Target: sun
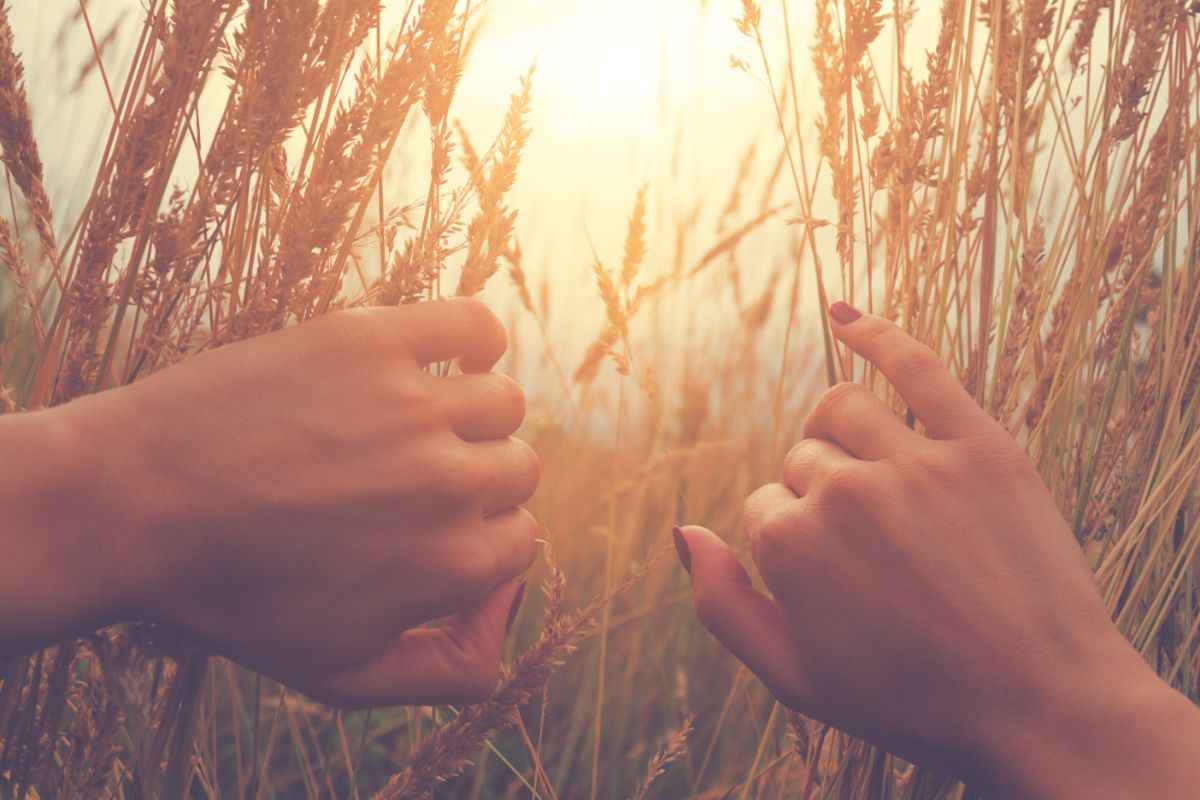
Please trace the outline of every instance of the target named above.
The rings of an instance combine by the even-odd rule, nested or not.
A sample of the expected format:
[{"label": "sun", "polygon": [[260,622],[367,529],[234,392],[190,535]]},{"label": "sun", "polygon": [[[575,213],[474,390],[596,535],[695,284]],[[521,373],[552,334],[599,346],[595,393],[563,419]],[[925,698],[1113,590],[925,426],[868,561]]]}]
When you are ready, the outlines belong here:
[{"label": "sun", "polygon": [[665,85],[665,55],[655,34],[655,26],[630,24],[627,15],[612,12],[601,5],[583,13],[562,16],[542,30],[542,47],[537,55],[538,79],[547,121],[560,133],[630,134],[643,135],[653,131],[657,122],[657,99]]},{"label": "sun", "polygon": [[[676,105],[687,98],[698,58],[700,38],[689,29],[700,22],[693,8],[685,15],[674,0],[635,3],[631,0],[612,0],[608,2],[564,3],[553,10],[507,17],[497,14],[496,25],[506,25],[507,29],[490,31],[489,44],[473,53],[474,81],[489,81],[490,76],[514,73],[536,63],[536,104],[541,129],[556,135],[652,136],[658,128],[663,97]],[[478,84],[473,94],[480,97]]]},{"label": "sun", "polygon": [[609,46],[597,61],[591,77],[595,100],[603,107],[615,108],[623,105],[628,113],[636,114],[648,111],[654,102],[663,78],[661,61],[649,47],[650,42],[619,43]]}]

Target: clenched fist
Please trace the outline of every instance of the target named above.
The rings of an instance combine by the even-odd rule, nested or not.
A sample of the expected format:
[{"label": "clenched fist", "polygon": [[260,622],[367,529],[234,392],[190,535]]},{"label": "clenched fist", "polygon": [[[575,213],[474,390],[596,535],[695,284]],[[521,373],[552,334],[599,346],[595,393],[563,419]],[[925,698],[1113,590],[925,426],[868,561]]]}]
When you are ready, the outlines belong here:
[{"label": "clenched fist", "polygon": [[[340,705],[467,702],[484,698],[495,687],[506,621],[522,589],[517,580],[535,558],[536,522],[521,508],[539,483],[539,460],[528,446],[511,437],[524,418],[524,396],[513,380],[488,372],[506,348],[506,332],[489,310],[474,300],[338,312],[300,326],[207,352],[131,385],[22,417],[23,425],[41,424],[42,441],[60,441],[59,452],[86,467],[74,481],[74,500],[60,499],[60,519],[30,521],[64,533],[45,542],[47,562],[84,546],[74,583],[93,624],[134,618],[159,621],[209,643],[213,649],[313,696]],[[437,378],[424,367],[456,358],[463,374]]]}]

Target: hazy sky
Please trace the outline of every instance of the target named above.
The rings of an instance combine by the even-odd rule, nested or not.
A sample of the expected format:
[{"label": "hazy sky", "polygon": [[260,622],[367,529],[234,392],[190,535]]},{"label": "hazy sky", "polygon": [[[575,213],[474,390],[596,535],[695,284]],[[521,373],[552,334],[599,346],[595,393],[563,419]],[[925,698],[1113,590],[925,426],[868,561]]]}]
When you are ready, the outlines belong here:
[{"label": "hazy sky", "polygon": [[[759,140],[758,169],[768,170],[780,150],[768,92],[760,80],[729,68],[731,54],[754,62],[756,54],[732,23],[742,8],[740,0],[486,0],[484,24],[452,110],[478,143],[492,140],[520,77],[535,63],[533,133],[511,201],[520,211],[518,233],[533,277],[550,270],[556,299],[572,311],[572,339],[592,337],[603,316],[591,273],[592,243],[608,263],[620,259],[625,226],[638,186],[647,183],[650,196],[650,272],[668,269],[673,247],[672,225],[698,203],[715,214],[725,202],[739,163],[749,143]],[[89,46],[82,24],[62,25],[78,10],[78,0],[22,0],[9,5],[18,48],[24,54],[38,135],[59,220],[69,220],[92,178],[96,157],[112,119],[103,85],[95,71],[73,92]],[[142,0],[90,0],[88,7],[98,37],[114,27],[124,37],[106,51],[106,67],[117,87],[123,81],[127,54],[142,24]],[[782,253],[791,233],[778,221],[750,241],[745,274],[752,283],[756,266],[765,274],[769,255]],[[811,0],[790,2],[799,58],[807,65]],[[422,194],[424,168],[396,154],[389,178],[403,195],[406,179]],[[770,49],[782,57],[778,4],[769,3],[763,15]],[[710,225],[694,245],[697,254],[717,239]],[[803,95],[816,95],[811,78],[803,67],[798,73]],[[384,5],[392,27],[405,3],[395,0]],[[917,26],[914,47],[928,39]],[[811,108],[804,108],[807,126],[811,128]]]},{"label": "hazy sky", "polygon": [[[714,191],[720,204],[743,150],[755,136],[772,133],[767,94],[755,80],[728,67],[731,53],[745,53],[746,41],[737,34],[732,21],[741,0],[711,0],[703,13],[701,0],[488,0],[482,34],[464,76],[454,110],[478,142],[491,140],[522,74],[536,63],[533,135],[513,199],[521,214],[522,243],[533,264],[555,260],[553,266],[581,277],[562,284],[592,300],[588,239],[618,248],[637,187],[650,183],[652,213],[663,222],[691,205],[698,193]],[[100,78],[94,72],[75,93],[68,93],[90,48],[82,25],[62,26],[78,8],[77,0],[47,0],[11,4],[18,49],[23,52],[49,181],[60,209],[82,195],[111,117]],[[137,34],[142,5],[138,0],[91,0],[88,6],[98,37],[117,24],[128,42]],[[106,51],[106,65],[114,83],[120,84],[128,47],[113,46]],[[386,14],[398,18],[401,2],[385,4]]]},{"label": "hazy sky", "polygon": [[[708,171],[723,172],[735,165],[739,150],[771,121],[767,97],[753,79],[729,69],[729,55],[745,46],[731,22],[740,0],[712,1],[702,15],[701,0],[491,0],[484,8],[484,28],[461,85],[454,111],[480,140],[491,137],[522,74],[536,63],[534,134],[520,188],[553,193],[570,183],[580,204],[593,197],[613,202],[617,189],[631,196],[642,180],[655,180],[677,145],[679,120],[687,119],[682,145],[690,159],[688,179],[706,179]],[[76,83],[81,59],[89,50],[82,25],[75,24],[62,37],[63,23],[78,9],[77,0],[45,0],[35,3],[16,3],[11,10],[18,48],[24,53],[40,134],[48,158],[63,166],[63,174],[77,174],[66,166],[86,158],[90,143],[101,139],[110,118],[100,78],[94,72],[77,93],[65,94]],[[136,34],[141,17],[139,0],[92,0],[88,7],[98,37],[119,21],[127,42]],[[106,51],[106,65],[115,84],[121,80],[126,49],[115,45]],[[398,17],[400,2],[385,5],[389,16]],[[533,175],[540,171],[555,179],[545,183]]]}]

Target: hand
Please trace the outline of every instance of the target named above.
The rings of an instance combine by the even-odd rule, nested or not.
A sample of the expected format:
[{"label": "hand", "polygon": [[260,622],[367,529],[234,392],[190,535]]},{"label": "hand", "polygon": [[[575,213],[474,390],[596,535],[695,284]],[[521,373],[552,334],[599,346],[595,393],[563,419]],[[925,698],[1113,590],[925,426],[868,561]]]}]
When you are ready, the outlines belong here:
[{"label": "hand", "polygon": [[945,768],[1007,796],[1134,796],[1119,793],[1122,784],[1104,762],[1129,765],[1133,730],[1155,740],[1163,718],[1187,716],[1183,708],[1114,627],[1087,563],[1043,482],[1007,432],[978,407],[932,352],[880,317],[862,316],[843,304],[833,332],[845,345],[877,366],[924,425],[929,438],[910,429],[864,385],[844,384],[829,390],[805,423],[805,438],[787,455],[780,482],[760,488],[746,502],[744,524],[758,569],[773,598],[760,594],[726,544],[698,526],[677,531],[677,545],[693,577],[696,610],[702,623],[787,706],[873,741],[911,761]]},{"label": "hand", "polygon": [[[138,564],[123,614],[160,621],[210,643],[215,650],[327,702],[345,706],[456,703],[481,700],[495,687],[506,622],[521,587],[514,581],[534,560],[536,523],[521,507],[538,483],[538,459],[529,447],[511,437],[525,416],[523,392],[507,377],[486,373],[508,346],[501,323],[476,300],[338,312],[300,326],[205,353],[135,384],[64,405],[89,452],[104,454],[100,470],[119,484],[121,522],[133,539],[120,549]],[[436,378],[422,366],[456,358],[465,374]],[[438,629],[420,626],[447,617]]]}]

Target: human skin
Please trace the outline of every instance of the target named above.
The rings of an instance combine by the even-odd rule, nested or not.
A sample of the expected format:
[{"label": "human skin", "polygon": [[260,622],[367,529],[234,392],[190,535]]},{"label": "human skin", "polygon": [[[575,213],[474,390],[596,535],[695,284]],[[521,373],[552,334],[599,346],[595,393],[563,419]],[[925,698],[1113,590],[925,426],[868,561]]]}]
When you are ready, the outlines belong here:
[{"label": "human skin", "polygon": [[[152,620],[321,700],[341,706],[460,703],[483,700],[496,686],[506,625],[524,590],[519,578],[534,559],[537,524],[522,508],[539,482],[539,460],[530,448],[512,437],[524,417],[524,397],[514,381],[489,372],[508,344],[497,317],[477,301],[454,301],[338,312],[299,326],[198,355],[132,385],[88,396],[53,409],[0,417],[0,620],[0,655],[19,653],[114,622]],[[423,367],[456,359],[463,373],[439,378]]]},{"label": "human skin", "polygon": [[945,769],[971,782],[988,797],[1065,798],[1195,797],[1200,781],[1200,711],[1161,681],[1113,625],[1090,569],[1050,493],[1014,439],[976,404],[930,350],[887,321],[838,304],[831,310],[835,337],[882,371],[926,429],[924,437],[908,427],[863,385],[839,384],[823,397],[805,423],[804,438],[786,457],[779,482],[759,488],[745,503],[744,525],[755,564],[771,596],[759,592],[729,547],[711,531],[693,525],[675,532],[681,559],[692,575],[696,613],[705,627],[760,678],[784,705],[851,732],[915,762]]}]

